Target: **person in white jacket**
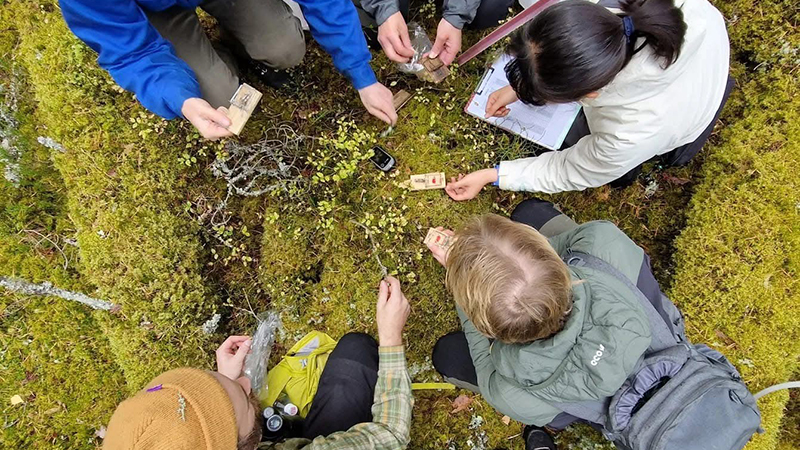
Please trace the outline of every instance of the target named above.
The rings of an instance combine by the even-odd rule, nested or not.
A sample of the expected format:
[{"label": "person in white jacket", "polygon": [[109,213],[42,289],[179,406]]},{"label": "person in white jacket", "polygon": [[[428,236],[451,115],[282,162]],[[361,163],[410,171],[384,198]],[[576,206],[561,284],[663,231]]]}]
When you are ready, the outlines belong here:
[{"label": "person in white jacket", "polygon": [[505,190],[551,193],[586,189],[609,184],[622,187],[631,184],[639,174],[642,164],[657,157],[666,165],[684,165],[699,151],[710,135],[733,84],[729,76],[729,44],[723,16],[706,0],[624,0],[611,6],[603,0],[598,4],[583,0],[568,0],[548,8],[512,36],[508,52],[515,57],[505,68],[510,85],[493,93],[487,105],[487,116],[504,117],[518,100],[532,105],[578,101],[584,106],[561,150],[510,161],[451,180],[446,190],[455,201],[474,198],[486,184],[494,184]]}]

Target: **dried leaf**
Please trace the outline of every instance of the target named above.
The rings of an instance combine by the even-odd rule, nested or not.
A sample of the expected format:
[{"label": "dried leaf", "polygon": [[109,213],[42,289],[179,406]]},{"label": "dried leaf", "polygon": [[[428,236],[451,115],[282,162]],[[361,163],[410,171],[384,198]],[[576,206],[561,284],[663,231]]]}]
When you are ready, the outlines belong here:
[{"label": "dried leaf", "polygon": [[735,348],[737,345],[735,341],[734,341],[722,331],[717,329],[715,332],[716,336],[720,338],[725,344],[727,347],[731,348]]},{"label": "dried leaf", "polygon": [[19,395],[13,395],[10,400],[12,405],[16,405],[24,403],[24,402],[23,398]]},{"label": "dried leaf", "polygon": [[691,180],[687,178],[683,178],[674,176],[666,173],[662,173],[662,178],[669,183],[672,184],[680,186],[684,185],[690,182]]},{"label": "dried leaf", "polygon": [[508,416],[506,415],[501,418],[502,422],[507,426],[509,426],[511,422],[511,418]]},{"label": "dried leaf", "polygon": [[451,414],[455,414],[468,409],[473,400],[472,398],[462,394],[458,396],[455,400],[452,401],[452,405],[454,409],[451,412]]}]

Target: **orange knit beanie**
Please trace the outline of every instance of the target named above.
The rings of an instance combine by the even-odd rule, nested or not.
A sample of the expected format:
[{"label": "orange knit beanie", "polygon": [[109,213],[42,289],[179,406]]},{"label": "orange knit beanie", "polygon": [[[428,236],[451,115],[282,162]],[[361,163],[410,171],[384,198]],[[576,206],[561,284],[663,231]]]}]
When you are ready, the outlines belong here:
[{"label": "orange knit beanie", "polygon": [[238,430],[233,406],[225,390],[213,376],[200,369],[182,368],[166,372],[151,381],[147,387],[119,405],[110,420],[103,446],[104,450],[126,450],[130,449],[153,450],[235,450],[238,442]]}]

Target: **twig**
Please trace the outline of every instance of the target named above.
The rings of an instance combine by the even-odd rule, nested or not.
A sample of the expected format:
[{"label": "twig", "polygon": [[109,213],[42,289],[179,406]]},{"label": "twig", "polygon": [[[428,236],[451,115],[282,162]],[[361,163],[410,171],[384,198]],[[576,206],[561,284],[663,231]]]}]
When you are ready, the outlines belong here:
[{"label": "twig", "polygon": [[351,219],[350,221],[355,224],[364,229],[371,243],[373,256],[374,256],[384,278],[388,277],[388,270],[386,266],[382,263],[378,255],[377,251],[378,247],[374,239],[372,231],[365,225],[355,220]]},{"label": "twig", "polygon": [[81,303],[95,309],[104,310],[113,312],[119,310],[120,306],[105,301],[90,297],[84,294],[65,290],[55,287],[50,282],[45,282],[38,284],[29,282],[22,279],[10,277],[0,277],[0,285],[10,291],[28,295],[43,296],[55,296],[64,299]]},{"label": "twig", "polygon": [[30,228],[29,230],[23,230],[23,232],[34,233],[38,235],[44,239],[50,242],[61,254],[65,261],[64,264],[65,271],[68,267],[69,260],[61,247],[56,244],[53,240],[39,232]]}]

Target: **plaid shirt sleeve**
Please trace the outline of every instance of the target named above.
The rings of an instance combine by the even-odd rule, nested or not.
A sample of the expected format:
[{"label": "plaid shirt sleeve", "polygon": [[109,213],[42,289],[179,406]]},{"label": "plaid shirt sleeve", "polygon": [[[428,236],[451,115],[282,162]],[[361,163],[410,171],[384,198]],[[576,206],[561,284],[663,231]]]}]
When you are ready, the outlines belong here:
[{"label": "plaid shirt sleeve", "polygon": [[379,372],[374,395],[374,403],[372,407],[373,422],[359,424],[344,432],[339,432],[323,437],[318,437],[302,449],[306,450],[400,450],[405,448],[410,440],[411,411],[414,403],[411,387],[411,381],[407,370],[404,350],[403,346],[379,347]]}]

